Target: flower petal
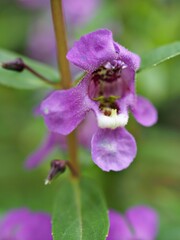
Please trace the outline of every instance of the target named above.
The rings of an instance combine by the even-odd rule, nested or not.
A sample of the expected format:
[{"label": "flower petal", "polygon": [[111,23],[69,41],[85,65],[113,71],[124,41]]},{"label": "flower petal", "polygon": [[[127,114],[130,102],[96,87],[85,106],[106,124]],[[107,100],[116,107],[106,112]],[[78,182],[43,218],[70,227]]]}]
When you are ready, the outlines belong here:
[{"label": "flower petal", "polygon": [[134,107],[132,108],[132,112],[134,116],[138,123],[139,123],[144,126],[151,126],[157,122],[157,118],[158,118],[157,114],[157,110],[156,109],[152,104],[150,101],[143,97],[139,96],[137,96],[137,101]]},{"label": "flower petal", "polygon": [[110,210],[109,214],[110,226],[109,232],[108,236],[106,240],[124,240],[131,239],[132,237],[132,235],[129,229],[128,225],[125,220],[123,216],[121,214],[114,212],[116,211]]},{"label": "flower petal", "polygon": [[29,169],[34,168],[40,165],[46,158],[56,146],[57,144],[61,149],[65,149],[66,148],[65,137],[62,135],[56,133],[52,133],[52,132],[48,134],[40,147],[28,157],[25,163],[25,167]]},{"label": "flower petal", "polygon": [[107,171],[113,170],[114,171],[119,171],[124,169],[128,167],[135,157],[136,155],[136,143],[133,137],[128,131],[123,128],[118,128],[114,130],[110,129],[99,129],[93,137],[92,142],[92,158],[93,160],[102,170]]},{"label": "flower petal", "polygon": [[52,240],[51,231],[51,219],[49,215],[45,213],[37,212],[39,213],[33,213],[28,210],[29,209],[21,208],[23,209],[18,209],[11,211],[1,219],[0,226],[0,239],[11,239],[28,240],[32,240],[30,239],[37,240]]},{"label": "flower petal", "polygon": [[135,232],[135,236],[137,239],[154,240],[157,234],[158,224],[158,217],[156,212],[152,209],[148,207],[144,206],[138,206],[130,209],[126,212],[125,216],[133,228],[134,232]]},{"label": "flower petal", "polygon": [[114,46],[116,50],[117,53],[119,54],[118,59],[125,63],[127,66],[131,68],[135,71],[139,69],[141,60],[139,56],[138,55],[134,53],[129,51],[129,50],[115,42],[114,41]]},{"label": "flower petal", "polygon": [[94,32],[88,34],[81,37],[79,41],[75,42],[74,46],[71,48],[67,55],[67,59],[74,64],[83,69],[87,71],[92,71],[94,70],[108,61],[110,61],[116,59],[117,55],[114,47],[112,35],[112,32],[106,29],[101,29]]},{"label": "flower petal", "polygon": [[131,95],[133,94],[134,96],[135,92],[135,72],[132,68],[128,67],[127,67],[123,69],[122,70],[121,75],[122,81],[120,85],[121,89],[121,91],[120,96],[124,97],[125,96]]},{"label": "flower petal", "polygon": [[28,240],[32,240],[30,239],[37,240],[51,240],[53,239],[51,233],[51,218],[49,215],[49,214],[41,212],[35,212],[37,213],[30,212],[30,218],[25,221],[24,226],[21,230],[21,231],[17,239]]},{"label": "flower petal", "polygon": [[86,117],[85,119],[79,127],[77,132],[78,134],[79,143],[86,148],[91,149],[91,141],[94,134],[97,130],[97,123],[95,115],[91,110],[90,112],[88,112]]},{"label": "flower petal", "polygon": [[11,237],[9,235],[13,236],[12,235],[13,229],[19,226],[29,217],[29,213],[28,209],[24,208],[16,210],[13,210],[9,212],[2,218],[1,217],[0,226],[0,236],[3,238],[7,239],[7,237]]},{"label": "flower petal", "polygon": [[87,91],[88,83],[87,85],[88,77],[88,76],[80,82],[76,87],[66,90],[61,90],[53,92],[50,96],[43,101],[41,105],[41,111],[46,123],[50,131],[60,133],[58,134],[66,135],[68,134],[75,129],[80,122],[85,118],[86,113],[89,109],[88,103],[89,99],[88,98]]}]

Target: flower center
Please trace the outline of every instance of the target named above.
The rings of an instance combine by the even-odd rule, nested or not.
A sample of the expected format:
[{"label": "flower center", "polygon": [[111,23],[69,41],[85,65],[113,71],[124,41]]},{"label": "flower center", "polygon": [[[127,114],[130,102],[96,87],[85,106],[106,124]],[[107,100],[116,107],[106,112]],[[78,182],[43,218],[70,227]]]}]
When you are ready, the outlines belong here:
[{"label": "flower center", "polygon": [[102,66],[92,73],[91,79],[88,90],[89,96],[92,100],[97,101],[99,107],[100,113],[98,117],[98,123],[99,127],[104,128],[109,128],[114,129],[118,127],[123,127],[127,124],[128,118],[128,114],[121,111],[117,100],[124,97],[129,89],[128,83],[123,75],[124,71],[127,67],[123,62],[115,60],[111,63],[109,62]]},{"label": "flower center", "polygon": [[126,94],[129,89],[128,83],[123,75],[123,70],[128,67],[121,61],[119,60],[115,60],[111,63],[109,62],[104,65],[100,67],[92,73],[91,79],[88,90],[89,96],[92,99],[99,102],[100,104],[99,106],[102,111],[103,109],[103,105],[106,109],[106,107],[113,108],[114,110],[114,104],[116,108],[118,113],[119,110],[116,103],[115,103],[117,99],[121,98]]},{"label": "flower center", "polygon": [[106,116],[110,116],[112,115],[112,111],[115,110],[116,110],[116,115],[119,111],[119,107],[116,102],[115,102],[118,97],[111,96],[107,98],[106,98],[102,96],[101,97],[95,98],[94,99],[96,102],[97,100],[99,104],[99,108],[102,113]]},{"label": "flower center", "polygon": [[112,96],[116,96],[120,97],[122,93],[122,90],[119,88],[122,88],[122,77],[121,79],[122,64],[118,63],[118,65],[116,60],[116,64],[112,64],[108,62],[108,63],[100,67],[95,71],[92,74],[91,80],[89,88],[89,94],[92,99],[95,98],[102,96],[107,97]]}]

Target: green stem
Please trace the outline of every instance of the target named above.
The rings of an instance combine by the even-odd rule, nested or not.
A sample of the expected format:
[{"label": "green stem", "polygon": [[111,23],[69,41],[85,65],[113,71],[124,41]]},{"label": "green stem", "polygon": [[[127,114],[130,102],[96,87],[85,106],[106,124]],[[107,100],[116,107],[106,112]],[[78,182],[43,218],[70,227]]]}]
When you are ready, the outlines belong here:
[{"label": "green stem", "polygon": [[[51,0],[51,8],[54,27],[55,34],[56,38],[57,52],[57,56],[59,71],[60,72],[62,81],[61,82],[64,89],[68,89],[72,86],[71,75],[69,65],[69,63],[66,58],[67,51],[67,47],[66,32],[63,14],[62,4],[62,0]],[[71,164],[75,170],[76,174],[72,175],[78,177],[79,173],[79,165],[77,157],[77,143],[76,136],[75,132],[74,132],[67,136],[69,159],[71,163]]]},{"label": "green stem", "polygon": [[58,88],[61,88],[61,84],[60,82],[56,83],[55,83],[51,81],[47,78],[43,76],[43,75],[39,73],[28,65],[20,58],[16,58],[15,60],[7,62],[1,63],[0,62],[0,67],[4,68],[5,69],[13,71],[20,72],[24,71],[25,69],[46,83]]},{"label": "green stem", "polygon": [[51,0],[51,5],[52,15],[54,27],[55,34],[56,38],[57,52],[57,57],[59,70],[62,77],[62,84],[64,89],[67,89],[71,87],[71,76],[70,72],[69,63],[66,58],[67,50],[68,52],[67,46],[66,33],[64,20],[63,13],[62,4],[62,0]]},{"label": "green stem", "polygon": [[51,81],[36,71],[29,66],[24,63],[24,68],[40,79],[46,83],[58,88],[58,87],[61,88],[61,83],[55,83]]}]

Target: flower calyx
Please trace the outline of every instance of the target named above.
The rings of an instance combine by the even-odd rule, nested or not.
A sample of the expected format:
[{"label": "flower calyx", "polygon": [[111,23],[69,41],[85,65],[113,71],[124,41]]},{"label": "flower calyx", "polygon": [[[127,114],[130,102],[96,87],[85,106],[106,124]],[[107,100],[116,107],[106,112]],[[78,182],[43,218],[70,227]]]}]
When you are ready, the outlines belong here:
[{"label": "flower calyx", "polygon": [[45,181],[45,185],[50,184],[52,181],[53,180],[61,174],[64,173],[65,169],[66,171],[66,161],[62,160],[56,160],[58,159],[51,161],[49,174],[48,175]]}]

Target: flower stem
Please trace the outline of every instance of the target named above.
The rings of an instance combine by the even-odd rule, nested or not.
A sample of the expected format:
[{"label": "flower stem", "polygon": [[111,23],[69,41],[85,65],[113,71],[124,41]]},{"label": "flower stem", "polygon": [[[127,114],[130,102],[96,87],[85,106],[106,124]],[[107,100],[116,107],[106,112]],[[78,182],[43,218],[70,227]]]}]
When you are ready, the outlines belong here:
[{"label": "flower stem", "polygon": [[[57,52],[57,57],[59,70],[61,77],[61,82],[64,89],[68,89],[72,86],[71,75],[70,70],[69,63],[66,58],[67,50],[66,30],[64,20],[63,13],[62,0],[51,0],[51,8],[54,27],[55,34],[56,38]],[[78,175],[79,177],[79,165],[77,157],[77,146],[76,133],[74,132],[67,136],[68,144],[69,161],[70,161],[72,166],[75,170],[73,176],[77,177]]]},{"label": "flower stem", "polygon": [[53,21],[55,34],[56,38],[57,52],[57,57],[59,70],[62,77],[62,84],[64,89],[67,89],[71,87],[71,76],[70,72],[69,63],[67,59],[66,60],[67,49],[68,51],[67,46],[66,33],[64,20],[63,13],[62,4],[62,0],[51,0],[51,8]]},{"label": "flower stem", "polygon": [[56,83],[51,81],[47,78],[43,76],[43,75],[39,73],[31,67],[24,62],[21,58],[16,58],[15,60],[7,62],[1,63],[0,66],[5,69],[18,72],[22,72],[26,69],[27,70],[32,74],[40,79],[46,83],[51,85],[55,87],[61,88],[61,83]]},{"label": "flower stem", "polygon": [[41,74],[36,71],[29,66],[24,63],[24,68],[40,79],[46,83],[56,87],[61,87],[61,84],[59,83],[55,83],[51,81],[45,77]]}]

